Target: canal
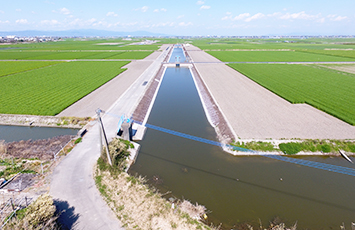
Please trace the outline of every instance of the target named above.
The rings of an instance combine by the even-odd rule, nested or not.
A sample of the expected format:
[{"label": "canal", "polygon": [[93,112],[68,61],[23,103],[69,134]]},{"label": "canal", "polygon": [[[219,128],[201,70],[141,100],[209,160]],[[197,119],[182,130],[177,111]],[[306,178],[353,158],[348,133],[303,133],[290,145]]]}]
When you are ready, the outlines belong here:
[{"label": "canal", "polygon": [[[297,229],[338,229],[343,222],[349,228],[352,221],[355,221],[355,181],[354,177],[278,161],[259,156],[249,157],[234,156],[225,152],[219,147],[206,144],[160,132],[152,129],[148,129],[144,138],[140,143],[141,149],[136,162],[130,169],[129,173],[143,175],[156,187],[163,193],[170,191],[166,198],[170,196],[189,200],[193,203],[197,202],[205,206],[210,211],[208,220],[216,225],[223,223],[223,229],[231,229],[239,224],[247,222],[257,227],[260,219],[264,227],[268,227],[270,221],[277,217],[290,226],[297,222]],[[147,123],[169,129],[212,140],[217,141],[216,134],[213,128],[208,122],[197,91],[189,69],[182,68],[167,68]],[[354,168],[355,167],[340,157],[301,157],[303,159]],[[182,49],[175,49],[170,60],[175,61],[174,55],[183,55]]]}]

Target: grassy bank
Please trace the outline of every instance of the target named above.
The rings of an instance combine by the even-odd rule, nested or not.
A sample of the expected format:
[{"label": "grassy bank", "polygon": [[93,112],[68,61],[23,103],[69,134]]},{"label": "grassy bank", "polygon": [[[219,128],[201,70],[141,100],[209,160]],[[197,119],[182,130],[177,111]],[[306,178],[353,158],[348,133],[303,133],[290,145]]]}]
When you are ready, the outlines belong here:
[{"label": "grassy bank", "polygon": [[205,214],[206,208],[198,204],[194,205],[187,201],[181,201],[175,200],[172,202],[165,200],[155,189],[148,186],[143,178],[131,176],[123,171],[126,167],[126,163],[127,150],[130,146],[128,142],[118,140],[114,139],[109,146],[111,158],[114,166],[109,166],[106,162],[106,157],[104,152],[98,161],[95,173],[95,180],[97,187],[109,206],[120,220],[126,229],[162,229],[166,230],[171,229],[184,229],[188,230],[195,229],[216,229],[206,225],[200,221]]},{"label": "grassy bank", "polygon": [[291,141],[287,143],[281,143],[275,146],[273,143],[265,141],[252,141],[248,142],[240,141],[236,141],[231,145],[234,146],[244,148],[257,151],[267,152],[280,151],[284,153],[289,155],[296,154],[300,152],[309,152],[313,153],[317,152],[321,152],[325,154],[338,154],[340,150],[350,153],[355,154],[355,142],[350,140],[321,140],[315,139],[317,140],[297,140]]}]

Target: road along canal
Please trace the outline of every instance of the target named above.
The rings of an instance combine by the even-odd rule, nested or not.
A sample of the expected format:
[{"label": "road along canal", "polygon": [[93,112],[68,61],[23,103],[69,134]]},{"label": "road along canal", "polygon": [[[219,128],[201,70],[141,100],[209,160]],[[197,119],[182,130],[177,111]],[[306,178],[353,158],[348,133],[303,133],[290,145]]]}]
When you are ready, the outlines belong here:
[{"label": "road along canal", "polygon": [[[355,190],[355,177],[279,161],[261,156],[244,157],[240,156],[234,156],[225,152],[219,147],[176,136],[148,128],[143,140],[139,142],[141,146],[140,152],[135,164],[131,166],[129,173],[144,175],[149,181],[163,193],[170,191],[165,198],[173,197],[189,200],[204,205],[210,211],[208,220],[216,225],[223,223],[223,229],[230,229],[242,223],[247,222],[257,227],[260,219],[264,227],[268,226],[270,221],[277,217],[290,226],[297,222],[298,229],[325,229],[338,228],[343,222],[348,229],[352,221],[355,221],[355,201],[353,197]],[[149,124],[211,140],[218,141],[214,129],[207,120],[203,107],[189,68],[182,67],[178,68],[167,68],[163,78],[156,98],[147,122]],[[304,157],[297,158],[353,168],[355,167],[340,157]],[[175,48],[170,60],[175,63],[175,56],[182,51]]]}]

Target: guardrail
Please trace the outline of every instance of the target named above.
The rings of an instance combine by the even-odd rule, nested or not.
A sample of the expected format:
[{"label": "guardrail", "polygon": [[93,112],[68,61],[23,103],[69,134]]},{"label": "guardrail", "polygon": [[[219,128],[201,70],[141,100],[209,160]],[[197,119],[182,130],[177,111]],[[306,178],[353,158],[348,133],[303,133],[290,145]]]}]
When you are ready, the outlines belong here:
[{"label": "guardrail", "polygon": [[2,229],[8,222],[8,221],[12,219],[12,217],[16,216],[16,212],[19,210],[23,209],[30,205],[33,201],[33,198],[23,197],[24,198],[20,198],[16,199],[10,198],[4,206],[0,210],[0,217],[2,225],[1,225],[0,229]]}]

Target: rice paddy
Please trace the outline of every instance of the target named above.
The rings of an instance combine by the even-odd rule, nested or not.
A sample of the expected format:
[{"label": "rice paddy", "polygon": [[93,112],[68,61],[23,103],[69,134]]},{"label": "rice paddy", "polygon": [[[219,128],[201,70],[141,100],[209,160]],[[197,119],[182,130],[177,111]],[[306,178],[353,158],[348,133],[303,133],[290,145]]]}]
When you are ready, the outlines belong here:
[{"label": "rice paddy", "polygon": [[107,62],[65,62],[49,66],[45,68],[40,68],[22,72],[11,75],[0,77],[0,113],[11,114],[51,115],[55,115],[59,113],[64,109],[78,100],[112,79],[125,70],[121,68],[129,62],[105,61]]}]

